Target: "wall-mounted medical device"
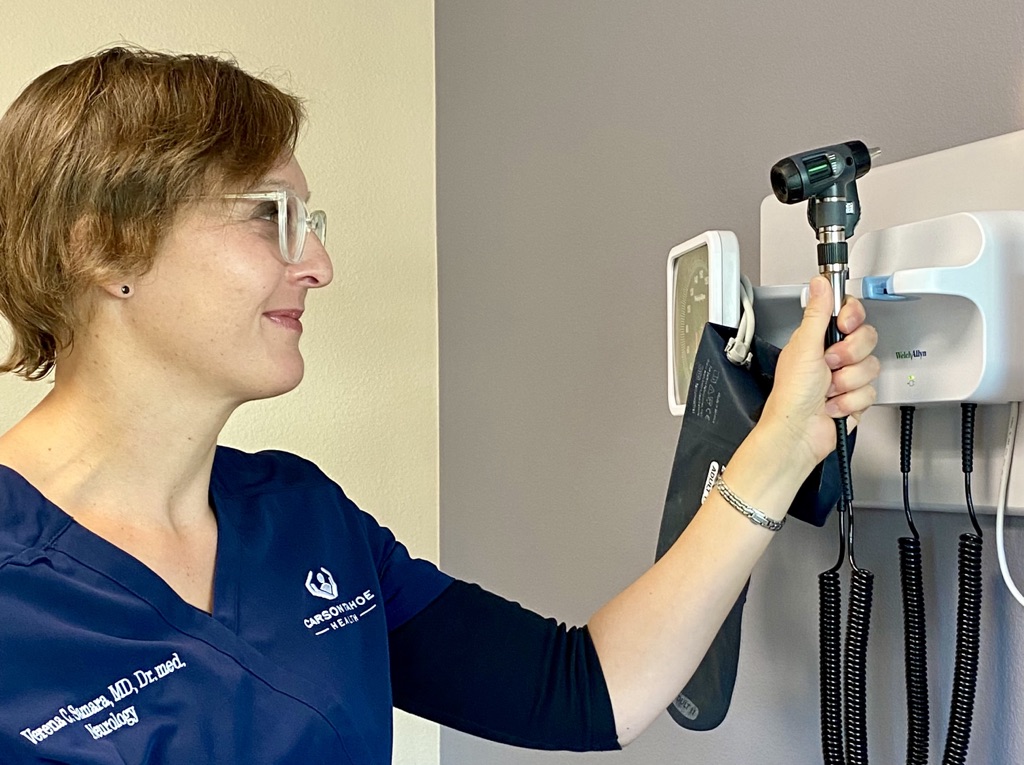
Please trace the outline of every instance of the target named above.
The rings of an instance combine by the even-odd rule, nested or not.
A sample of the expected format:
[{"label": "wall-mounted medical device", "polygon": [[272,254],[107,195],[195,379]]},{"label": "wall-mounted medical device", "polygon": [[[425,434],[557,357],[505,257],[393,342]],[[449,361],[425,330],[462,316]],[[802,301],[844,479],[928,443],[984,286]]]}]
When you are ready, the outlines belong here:
[{"label": "wall-mounted medical device", "polygon": [[705,324],[709,322],[737,328],[740,317],[740,272],[739,245],[736,235],[730,231],[709,230],[670,249],[667,264],[667,328],[668,392],[669,408],[674,415],[683,415],[694,362]]},{"label": "wall-mounted medical device", "polygon": [[[848,292],[865,296],[869,320],[881,333],[877,352],[883,368],[877,385],[880,402],[863,417],[852,469],[860,507],[901,510],[901,477],[892,467],[899,462],[900,402],[918,406],[914,440],[920,445],[910,483],[918,508],[962,513],[963,478],[960,453],[959,401],[979,402],[974,458],[974,501],[979,512],[993,513],[1003,497],[999,479],[1005,460],[1009,407],[991,405],[1024,398],[1022,318],[1024,277],[1024,188],[1019,171],[1024,165],[1024,130],[877,167],[858,182],[860,197],[867,200],[856,236],[850,239]],[[781,204],[770,194],[761,205],[761,286],[754,289],[758,335],[775,344],[784,343],[801,318],[801,295],[808,280],[806,259],[792,256],[808,248],[806,210]],[[1011,471],[1006,498],[1007,514],[1024,514],[1024,470]]]},{"label": "wall-mounted medical device", "polygon": [[850,292],[868,300],[872,323],[879,329],[879,344],[876,354],[883,363],[877,386],[879,404],[914,404],[974,402],[982,405],[1024,400],[1024,292],[1024,210],[956,214],[867,233],[857,242],[849,259],[865,277],[850,283]]}]

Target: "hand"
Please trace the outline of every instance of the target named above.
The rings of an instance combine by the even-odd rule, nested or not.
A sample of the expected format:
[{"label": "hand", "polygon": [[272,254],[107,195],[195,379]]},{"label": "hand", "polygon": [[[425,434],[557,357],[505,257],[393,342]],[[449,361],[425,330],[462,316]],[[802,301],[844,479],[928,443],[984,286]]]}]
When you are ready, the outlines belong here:
[{"label": "hand", "polygon": [[877,394],[872,384],[879,374],[879,361],[872,354],[877,342],[877,331],[865,322],[866,312],[861,301],[847,297],[838,317],[838,326],[846,338],[825,350],[823,345],[833,306],[831,282],[819,275],[810,282],[809,297],[802,321],[783,350],[778,362],[773,390],[766,403],[761,423],[765,427],[782,431],[790,443],[795,443],[816,465],[834,450],[836,434],[833,418],[851,417],[854,428],[863,413],[876,399]]}]

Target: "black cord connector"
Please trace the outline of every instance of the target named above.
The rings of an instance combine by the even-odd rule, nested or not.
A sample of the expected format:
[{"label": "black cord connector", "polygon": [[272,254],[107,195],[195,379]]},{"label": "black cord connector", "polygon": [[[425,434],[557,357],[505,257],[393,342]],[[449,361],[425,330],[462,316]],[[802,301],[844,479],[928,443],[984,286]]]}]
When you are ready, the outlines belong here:
[{"label": "black cord connector", "polygon": [[961,442],[962,466],[965,482],[965,490],[966,500],[971,521],[976,533],[979,538],[983,537],[982,531],[978,521],[973,502],[971,487],[971,475],[973,471],[974,434],[975,426],[975,417],[977,404],[965,402],[961,404],[962,412]]},{"label": "black cord connector", "polygon": [[919,540],[919,534],[914,523],[909,500],[909,475],[911,468],[911,454],[912,448],[913,426],[915,407],[911,406],[900,406],[901,416],[900,465],[903,483],[903,497],[905,513],[908,524],[915,540]]}]

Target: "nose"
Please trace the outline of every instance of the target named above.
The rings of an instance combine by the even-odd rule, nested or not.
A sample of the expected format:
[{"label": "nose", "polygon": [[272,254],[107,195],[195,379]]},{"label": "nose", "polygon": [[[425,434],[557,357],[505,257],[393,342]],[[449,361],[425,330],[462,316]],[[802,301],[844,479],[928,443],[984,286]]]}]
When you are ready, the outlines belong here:
[{"label": "nose", "polygon": [[307,237],[304,245],[300,262],[291,266],[293,278],[304,283],[309,287],[313,288],[327,286],[333,279],[333,266],[330,256],[317,236],[307,231]]}]

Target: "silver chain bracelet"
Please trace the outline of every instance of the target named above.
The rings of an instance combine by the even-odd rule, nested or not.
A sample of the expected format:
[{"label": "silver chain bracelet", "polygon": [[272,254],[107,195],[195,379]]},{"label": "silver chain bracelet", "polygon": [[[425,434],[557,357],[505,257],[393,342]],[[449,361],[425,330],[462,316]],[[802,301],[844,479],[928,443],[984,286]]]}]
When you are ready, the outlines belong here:
[{"label": "silver chain bracelet", "polygon": [[732,492],[724,482],[720,474],[715,481],[715,487],[723,498],[736,510],[747,518],[750,522],[774,532],[778,531],[783,527],[785,520],[777,521],[769,517],[761,511],[749,505]]}]

